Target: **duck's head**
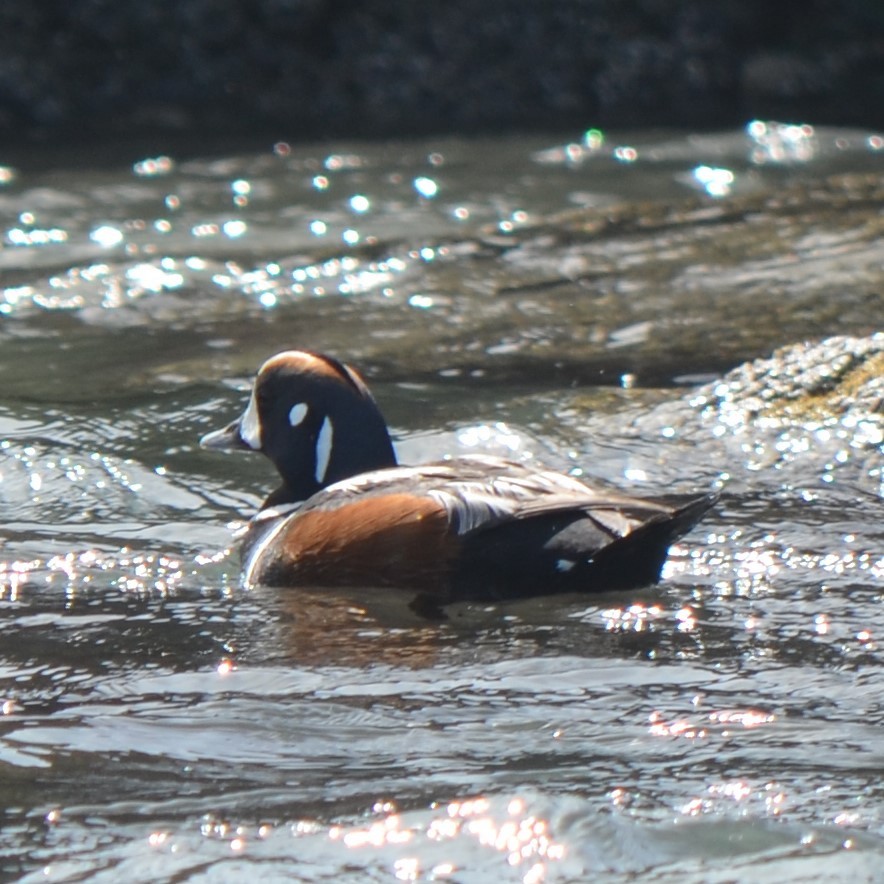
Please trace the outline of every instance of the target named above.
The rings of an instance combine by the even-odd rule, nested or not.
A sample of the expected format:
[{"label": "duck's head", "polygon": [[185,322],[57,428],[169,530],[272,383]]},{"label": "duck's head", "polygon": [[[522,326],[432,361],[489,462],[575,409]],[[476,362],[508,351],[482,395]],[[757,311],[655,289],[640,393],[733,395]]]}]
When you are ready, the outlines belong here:
[{"label": "duck's head", "polygon": [[260,451],[272,461],[283,480],[283,485],[264,503],[276,505],[304,500],[325,486],[367,471],[395,465],[396,459],[384,419],[363,380],[355,370],[328,356],[301,350],[291,350],[274,355],[262,365],[256,377],[248,404],[242,416],[223,429],[205,435],[199,443],[207,449]]}]

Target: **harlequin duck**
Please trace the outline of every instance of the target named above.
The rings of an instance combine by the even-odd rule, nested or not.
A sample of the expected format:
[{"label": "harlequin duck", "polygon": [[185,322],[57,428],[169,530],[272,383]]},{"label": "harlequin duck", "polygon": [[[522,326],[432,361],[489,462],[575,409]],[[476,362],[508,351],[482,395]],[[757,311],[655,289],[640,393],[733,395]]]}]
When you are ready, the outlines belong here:
[{"label": "harlequin duck", "polygon": [[489,456],[473,455],[417,466],[398,466],[386,424],[366,384],[354,369],[328,356],[299,349],[276,354],[261,366],[243,416],[225,428],[202,437],[201,446],[211,449],[242,449],[262,452],[272,461],[283,480],[249,524],[242,551],[245,585],[365,587],[392,586],[412,589],[439,605],[461,600],[494,600],[564,592],[627,589],[657,582],[671,543],[691,529],[718,498],[713,494],[694,497],[674,506],[592,487],[567,475]]}]

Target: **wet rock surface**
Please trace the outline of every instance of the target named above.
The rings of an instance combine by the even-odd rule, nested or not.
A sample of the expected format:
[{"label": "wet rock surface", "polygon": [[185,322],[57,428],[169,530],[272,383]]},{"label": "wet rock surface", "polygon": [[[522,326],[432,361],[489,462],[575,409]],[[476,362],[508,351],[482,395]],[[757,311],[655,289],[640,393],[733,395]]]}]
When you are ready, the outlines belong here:
[{"label": "wet rock surface", "polygon": [[768,359],[759,359],[729,372],[722,381],[702,388],[692,401],[721,414],[738,411],[746,421],[761,418],[797,423],[851,417],[884,423],[884,341],[884,332],[865,338],[837,336],[817,343],[793,345],[779,349]]},{"label": "wet rock surface", "polygon": [[814,501],[822,493],[855,496],[857,506],[879,506],[884,492],[884,332],[865,337],[841,336],[780,348],[771,355],[739,366],[719,380],[700,387],[680,400],[666,403],[636,416],[630,427],[637,437],[647,440],[676,440],[680,446],[694,446],[701,463],[715,464],[734,493],[761,492]]}]

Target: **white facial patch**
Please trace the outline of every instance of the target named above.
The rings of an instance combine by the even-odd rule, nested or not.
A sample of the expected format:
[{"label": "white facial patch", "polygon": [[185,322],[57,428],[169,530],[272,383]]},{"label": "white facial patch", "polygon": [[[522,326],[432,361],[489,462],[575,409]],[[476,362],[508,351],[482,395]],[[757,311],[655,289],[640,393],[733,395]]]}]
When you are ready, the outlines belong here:
[{"label": "white facial patch", "polygon": [[323,484],[331,456],[333,441],[333,425],[330,419],[326,416],[320,429],[316,444],[316,463],[315,476],[318,483]]},{"label": "white facial patch", "polygon": [[297,404],[292,407],[289,413],[289,422],[292,427],[296,427],[301,424],[306,417],[308,412],[308,408],[307,404],[302,402]]},{"label": "white facial patch", "polygon": [[246,409],[240,421],[240,437],[248,446],[254,450],[260,450],[262,446],[261,427],[255,395],[253,391]]}]

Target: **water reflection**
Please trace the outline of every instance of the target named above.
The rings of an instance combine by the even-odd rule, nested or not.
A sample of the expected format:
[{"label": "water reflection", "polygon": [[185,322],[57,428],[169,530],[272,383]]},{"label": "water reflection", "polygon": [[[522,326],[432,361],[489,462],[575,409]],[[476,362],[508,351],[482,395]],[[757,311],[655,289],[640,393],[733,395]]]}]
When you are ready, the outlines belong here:
[{"label": "water reflection", "polygon": [[326,589],[297,588],[276,590],[259,589],[250,603],[263,608],[272,624],[273,637],[262,635],[260,641],[270,659],[287,660],[299,665],[345,665],[360,668],[379,666],[431,667],[440,663],[440,650],[452,640],[442,624],[429,623],[409,607],[413,594],[405,591],[369,590],[340,594]]}]

